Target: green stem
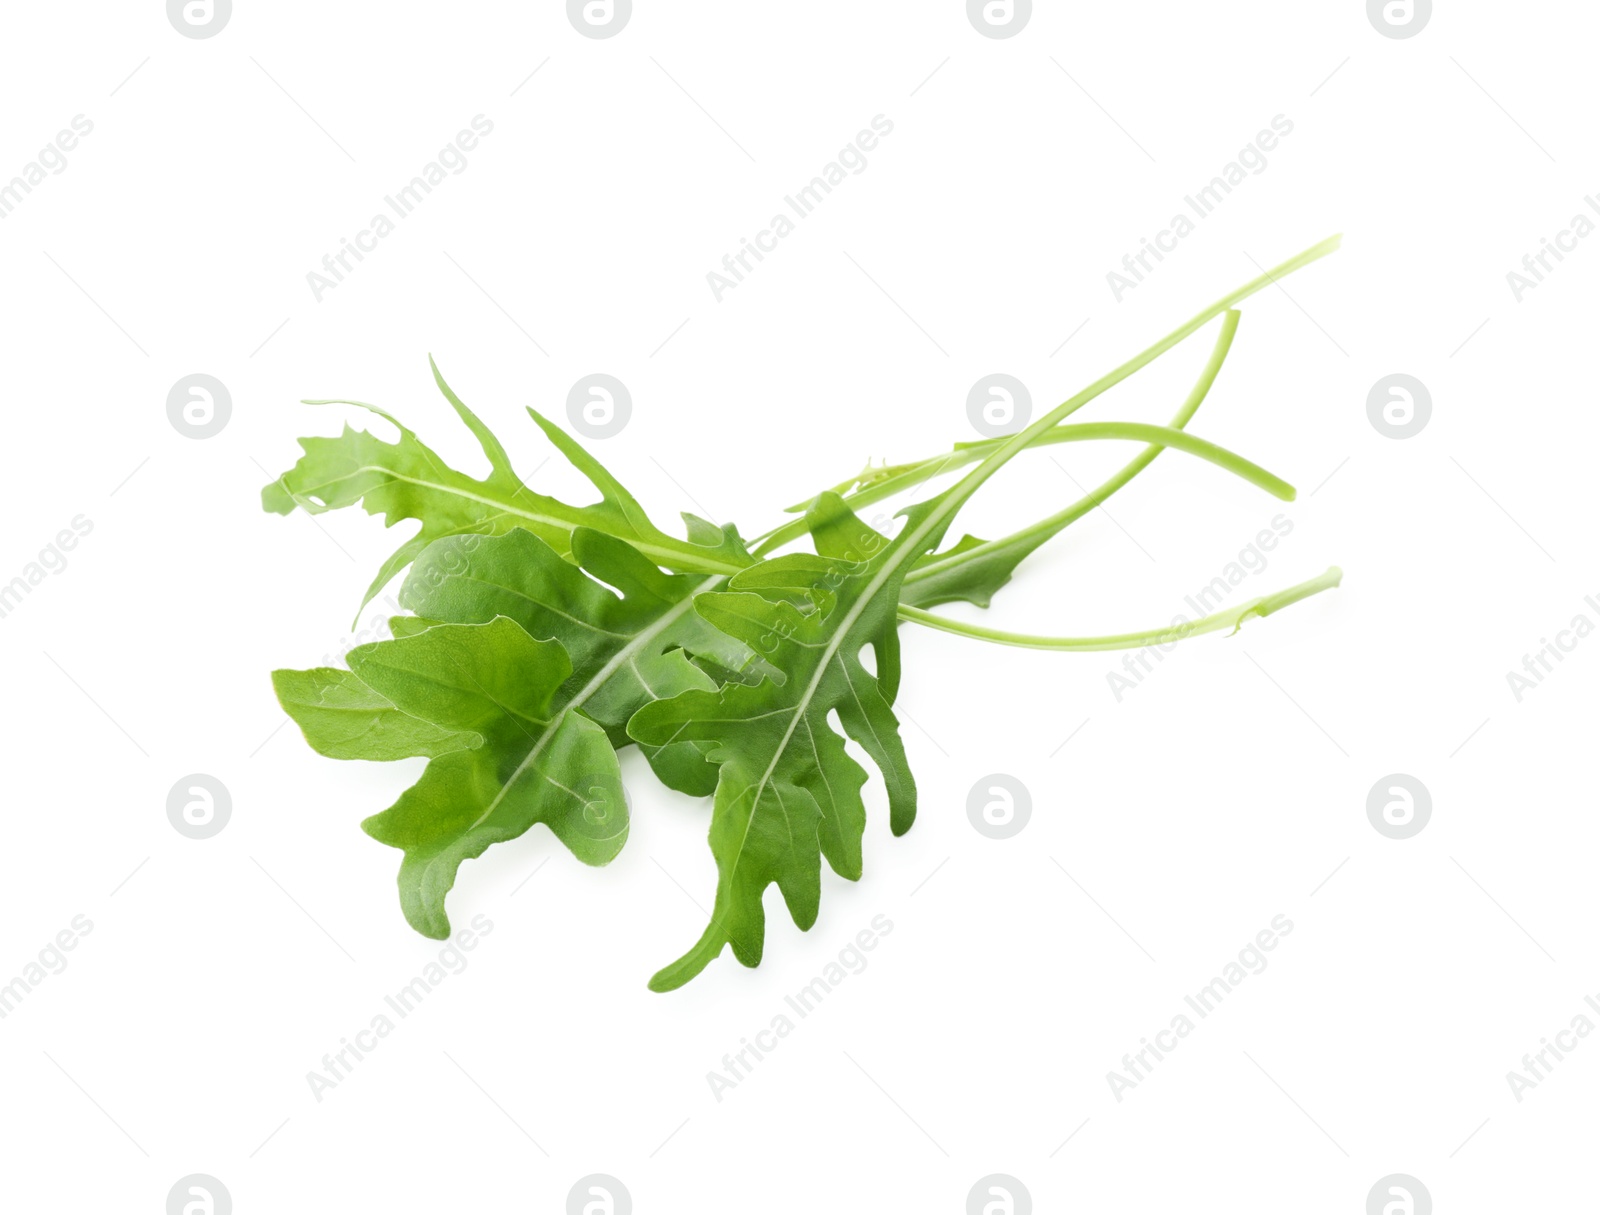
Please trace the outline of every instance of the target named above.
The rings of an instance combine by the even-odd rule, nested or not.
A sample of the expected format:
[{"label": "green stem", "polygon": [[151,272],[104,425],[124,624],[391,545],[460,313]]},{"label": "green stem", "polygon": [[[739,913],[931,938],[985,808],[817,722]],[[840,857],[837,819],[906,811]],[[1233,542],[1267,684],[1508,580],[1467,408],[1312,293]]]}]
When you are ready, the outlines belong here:
[{"label": "green stem", "polygon": [[1196,315],[1163,338],[1090,385],[1008,440],[947,492],[946,508],[939,513],[947,515],[966,501],[1004,464],[1075,411],[1124,380],[1243,299],[1276,282],[1279,278],[1336,250],[1342,237],[1336,235],[1317,244],[1254,279]]},{"label": "green stem", "polygon": [[[1106,501],[1154,461],[1165,448],[1165,444],[1153,443],[1094,490],[1063,510],[1009,535],[974,547],[957,554],[934,558],[914,569],[906,578],[907,584],[925,580],[1000,551],[1021,548],[1025,553],[1031,551]],[[1225,315],[1213,350],[1187,398],[1168,424],[1171,429],[1181,430],[1192,418],[1206,398],[1231,349],[1241,315],[1237,309],[1230,309]],[[1034,446],[1054,441],[1051,435],[1045,435]]]},{"label": "green stem", "polygon": [[1096,652],[1170,645],[1184,639],[1232,627],[1236,632],[1249,617],[1265,617],[1294,603],[1339,585],[1343,572],[1337,567],[1331,567],[1324,574],[1286,589],[1201,618],[1195,621],[1159,629],[1095,637],[1053,637],[1016,633],[963,623],[919,608],[900,606],[899,618],[964,637],[1018,647],[1059,651]]},{"label": "green stem", "polygon": [[[1149,443],[1148,451],[1158,452],[1168,447],[1199,457],[1238,476],[1286,502],[1295,499],[1294,487],[1245,457],[1176,427],[1132,422],[1097,422],[1057,426],[1030,446],[1040,446],[1071,442],[1117,440]],[[961,447],[941,458],[947,466],[911,478],[897,478],[893,488],[881,491],[881,482],[847,500],[852,505],[863,505],[948,470],[976,462],[1003,447],[1004,439]],[[769,532],[752,552],[758,558],[808,531],[808,523],[801,518]],[[1047,528],[1061,516],[1056,514],[1027,530],[1029,535]]]},{"label": "green stem", "polygon": [[1052,442],[1110,440],[1123,440],[1150,443],[1156,452],[1169,447],[1198,457],[1236,475],[1282,500],[1291,501],[1296,497],[1294,487],[1250,460],[1216,444],[1175,427],[1145,423],[1110,421],[1059,426],[1045,438]]},{"label": "green stem", "polygon": [[[1290,258],[1208,307],[1148,348],[1104,376],[1015,437],[960,447],[944,456],[879,471],[875,480],[844,499],[853,508],[873,503],[954,468],[961,467],[980,456],[988,459],[1009,452],[979,477],[972,490],[1022,447],[1046,441],[1042,437],[1064,418],[1149,364],[1220,314],[1279,279],[1339,249],[1343,236],[1334,235]],[[807,525],[802,517],[763,535],[757,554],[762,555],[805,533]]]}]

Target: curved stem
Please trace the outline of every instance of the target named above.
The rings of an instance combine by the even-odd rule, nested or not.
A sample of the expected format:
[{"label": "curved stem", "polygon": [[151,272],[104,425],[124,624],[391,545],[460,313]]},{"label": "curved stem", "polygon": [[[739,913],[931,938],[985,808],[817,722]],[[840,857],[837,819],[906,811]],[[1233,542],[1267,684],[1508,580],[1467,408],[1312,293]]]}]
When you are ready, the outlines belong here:
[{"label": "curved stem", "polygon": [[[907,583],[925,580],[1003,550],[1021,548],[1028,553],[1090,512],[1116,493],[1153,462],[1165,448],[1163,444],[1153,443],[1095,489],[1064,509],[1008,535],[955,554],[933,558],[909,573]],[[1190,393],[1168,424],[1171,428],[1181,430],[1192,418],[1206,398],[1231,349],[1241,315],[1237,309],[1230,309],[1225,315],[1215,345]],[[1048,435],[1040,439],[1040,444],[1051,441]]]},{"label": "curved stem", "polygon": [[1016,435],[1008,437],[1001,447],[986,457],[980,465],[949,490],[940,501],[951,514],[968,500],[995,472],[1023,449],[1084,405],[1123,381],[1243,299],[1276,282],[1279,278],[1336,250],[1342,238],[1336,235],[1317,244],[1254,279],[1202,311],[1161,339],[1073,396]]},{"label": "curved stem", "polygon": [[[985,462],[958,495],[964,500],[1020,449],[1033,444],[1072,413],[1149,364],[1217,316],[1233,309],[1234,305],[1281,278],[1339,249],[1343,237],[1336,234],[1305,250],[1254,279],[1195,315],[1163,338],[1085,388],[1019,434],[993,441],[997,446],[976,453]],[[852,508],[868,504],[972,461],[966,453],[973,448],[960,448],[944,457],[886,470],[889,476],[844,497]],[[763,535],[755,555],[763,555],[806,532],[808,526],[801,518]]]},{"label": "curved stem", "polygon": [[1175,427],[1133,422],[1097,422],[1061,426],[1045,437],[1052,443],[1073,441],[1122,440],[1147,442],[1158,451],[1169,447],[1198,457],[1236,475],[1284,501],[1293,501],[1296,492],[1293,486],[1248,459],[1218,445]]},{"label": "curved stem", "polygon": [[1286,589],[1192,621],[1164,628],[1096,637],[1052,637],[1008,632],[960,622],[919,608],[900,606],[899,618],[968,638],[1024,648],[1084,652],[1108,651],[1170,645],[1189,637],[1218,631],[1231,626],[1236,632],[1247,618],[1267,616],[1294,603],[1339,585],[1343,572],[1337,567],[1331,567],[1324,574]]},{"label": "curved stem", "polygon": [[[1169,447],[1198,457],[1237,475],[1285,502],[1295,499],[1295,487],[1250,460],[1216,444],[1175,427],[1133,422],[1097,422],[1059,425],[1035,441],[1033,447],[1071,442],[1114,440],[1142,442],[1150,445],[1144,453],[1117,475],[1125,482],[1153,458],[1153,454]],[[914,484],[955,467],[978,462],[1004,445],[1003,439],[961,447],[944,458],[947,467],[918,474],[915,479],[897,478],[892,489],[881,488],[889,482],[878,483],[847,501],[856,506],[885,497],[908,484]],[[758,558],[809,530],[803,517],[771,531],[752,552]],[[1066,525],[1058,520],[1076,508],[1069,508],[1026,529],[1027,535]],[[1071,517],[1076,518],[1097,503],[1090,502]]]}]

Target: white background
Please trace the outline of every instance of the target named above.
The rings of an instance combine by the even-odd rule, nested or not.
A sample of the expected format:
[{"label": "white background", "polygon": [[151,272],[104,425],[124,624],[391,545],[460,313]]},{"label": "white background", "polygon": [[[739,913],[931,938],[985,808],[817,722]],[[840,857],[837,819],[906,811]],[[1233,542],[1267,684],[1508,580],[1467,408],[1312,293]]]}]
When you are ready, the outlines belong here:
[{"label": "white background", "polygon": [[[78,113],[95,129],[0,225],[7,391],[0,582],[15,576],[80,513],[94,530],[0,625],[8,786],[0,877],[0,975],[9,980],[79,913],[94,930],[0,1027],[8,1208],[158,1213],[182,1174],[220,1177],[239,1211],[562,1211],[574,1180],[607,1172],[647,1211],[960,1211],[980,1175],[1015,1175],[1042,1211],[1360,1212],[1383,1174],[1421,1178],[1439,1212],[1576,1209],[1589,1184],[1600,1044],[1585,1043],[1519,1104],[1504,1077],[1600,991],[1593,947],[1593,682],[1600,641],[1587,641],[1519,704],[1505,677],[1600,591],[1592,538],[1594,241],[1518,304],[1504,278],[1594,191],[1591,5],[1444,3],[1417,38],[1380,37],[1359,1],[1040,5],[1017,37],[981,38],[958,3],[640,3],[618,37],[580,38],[559,4],[248,3],[210,40],[180,38],[157,2],[9,6],[0,51],[0,180],[17,172]],[[485,467],[428,377],[429,352],[541,491],[577,492],[521,410],[560,416],[574,380],[604,370],[632,389],[632,424],[594,449],[667,526],[685,508],[755,531],[870,458],[913,459],[971,436],[964,396],[978,376],[1004,370],[1031,386],[1038,414],[1258,271],[1339,230],[1345,249],[1247,302],[1232,357],[1191,429],[1263,463],[1302,489],[1291,507],[1176,453],[1031,560],[985,618],[1005,628],[1080,634],[1162,625],[1282,510],[1294,528],[1238,599],[1343,566],[1345,586],[1241,632],[1190,641],[1119,703],[1106,682],[1119,657],[1002,650],[906,627],[902,723],[923,796],[915,829],[892,840],[875,778],[862,882],[825,877],[820,921],[801,935],[770,890],[766,962],[750,972],[726,956],[681,992],[653,996],[644,981],[696,939],[715,883],[704,804],[664,792],[631,753],[632,839],[613,866],[586,870],[540,829],[462,868],[451,916],[495,923],[470,963],[319,1103],[305,1077],[438,954],[398,913],[394,854],[359,831],[421,768],[324,761],[283,722],[267,674],[338,652],[362,589],[399,537],[359,511],[283,519],[260,512],[258,488],[349,415],[296,402],[341,394],[384,404],[463,469]],[[1132,452],[1078,445],[1020,458],[975,501],[960,526],[986,536],[1057,508]],[[754,274],[718,304],[704,278],[879,113],[895,132]],[[495,123],[469,162],[319,304],[305,278],[478,113]],[[1294,134],[1121,304],[1104,277],[1280,113]],[[1227,1003],[1119,1103],[1105,1078],[1279,913],[1295,930]],[[706,1079],[879,913],[895,930],[843,986],[719,1103]],[[1166,421],[1210,348],[1210,328],[1081,415]],[[1368,824],[1367,791],[1389,772],[1413,773],[1434,796],[1428,828],[1398,843]],[[194,771],[223,780],[234,800],[228,828],[198,843],[168,825],[167,790]],[[1387,439],[1366,418],[1367,390],[1397,370],[1430,387],[1434,416],[1417,438]],[[166,419],[167,389],[197,371],[230,387],[234,414],[216,438],[185,438]],[[999,771],[1032,790],[1029,826],[999,843],[968,824],[967,790]]]}]

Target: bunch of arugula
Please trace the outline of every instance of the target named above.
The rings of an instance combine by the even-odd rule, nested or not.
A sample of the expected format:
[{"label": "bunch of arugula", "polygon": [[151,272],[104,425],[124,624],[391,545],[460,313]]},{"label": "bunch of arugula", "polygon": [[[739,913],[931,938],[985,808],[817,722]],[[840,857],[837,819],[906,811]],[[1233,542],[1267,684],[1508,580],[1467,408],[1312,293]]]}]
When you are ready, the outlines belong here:
[{"label": "bunch of arugula", "polygon": [[[651,979],[653,990],[668,991],[690,980],[727,947],[748,967],[762,959],[765,888],[776,883],[796,925],[807,930],[818,916],[822,859],[844,879],[861,877],[866,771],[847,754],[846,737],[862,747],[884,779],[894,835],[910,829],[917,792],[892,707],[900,683],[900,620],[1000,644],[1083,651],[1139,647],[1232,627],[1339,584],[1339,570],[1181,626],[1101,637],[1043,637],[981,628],[927,610],[957,600],[986,607],[1025,557],[1127,484],[1167,448],[1205,459],[1285,501],[1295,490],[1260,466],[1186,431],[1232,348],[1242,299],[1339,247],[1334,236],[1240,288],[1013,436],[958,445],[949,453],[906,464],[868,469],[794,509],[798,517],[753,540],[688,514],[683,540],[658,529],[635,498],[581,445],[531,408],[533,422],[600,494],[599,502],[577,507],[527,488],[499,441],[432,368],[437,385],[481,446],[491,470],[482,481],[450,468],[408,428],[372,405],[342,400],[381,415],[399,431],[394,443],[348,427],[336,438],[302,438],[302,459],[262,491],[267,511],[319,513],[359,503],[390,525],[414,518],[421,528],[380,566],[361,607],[404,571],[391,638],[350,650],[344,667],[273,673],[277,698],[317,752],[334,759],[428,760],[420,780],[362,827],[377,840],[404,851],[398,880],[403,914],[419,933],[442,940],[451,932],[444,904],[462,862],[543,822],[583,863],[605,865],[625,844],[629,814],[616,752],[635,743],[666,787],[713,800],[709,840],[719,873],[711,921],[695,946]],[[962,505],[1024,448],[1098,439],[1144,442],[1141,452],[1080,501],[996,541],[969,536],[940,548]],[[1220,316],[1220,332],[1195,386],[1167,426],[1112,422],[1067,425],[1065,418]],[[903,510],[904,526],[891,538],[862,523],[855,510],[974,464],[950,487]],[[776,552],[804,538],[811,551]]]}]

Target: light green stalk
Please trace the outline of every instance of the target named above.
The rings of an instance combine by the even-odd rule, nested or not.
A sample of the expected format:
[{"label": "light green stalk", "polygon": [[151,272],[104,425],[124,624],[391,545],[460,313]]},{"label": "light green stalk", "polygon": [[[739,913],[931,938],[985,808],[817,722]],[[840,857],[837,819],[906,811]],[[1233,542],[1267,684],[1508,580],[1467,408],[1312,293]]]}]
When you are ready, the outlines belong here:
[{"label": "light green stalk", "polygon": [[[1006,536],[954,554],[934,557],[912,571],[905,582],[912,584],[952,571],[965,563],[1012,551],[1026,554],[1072,524],[1111,497],[1154,461],[1167,445],[1153,442],[1098,487],[1061,511]],[[1240,318],[1239,310],[1231,309],[1223,316],[1223,323],[1212,352],[1187,398],[1167,425],[1180,431],[1192,418],[1206,398],[1230,351]],[[1054,442],[1053,433],[1042,436],[1034,446]],[[1292,486],[1285,500],[1293,500],[1294,492]],[[1066,428],[1057,426],[1056,433]]]},{"label": "light green stalk", "polygon": [[1080,652],[1099,652],[1168,645],[1187,638],[1231,628],[1235,631],[1250,617],[1265,617],[1294,603],[1340,585],[1343,571],[1332,566],[1324,574],[1286,589],[1180,625],[1115,635],[1076,638],[1043,636],[1003,631],[957,621],[922,609],[904,606],[899,609],[900,618],[969,638],[1024,648]]}]

